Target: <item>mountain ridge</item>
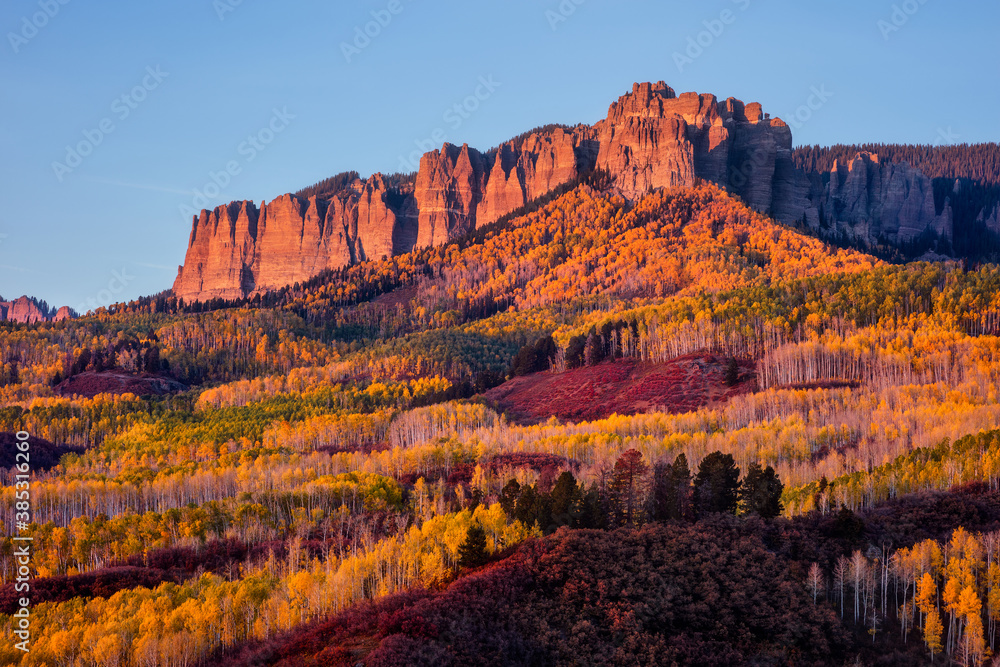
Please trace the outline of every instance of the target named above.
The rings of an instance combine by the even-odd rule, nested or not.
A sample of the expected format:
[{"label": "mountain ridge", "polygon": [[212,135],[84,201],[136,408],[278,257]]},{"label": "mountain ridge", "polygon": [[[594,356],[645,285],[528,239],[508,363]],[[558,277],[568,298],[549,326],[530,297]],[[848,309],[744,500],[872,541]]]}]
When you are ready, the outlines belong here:
[{"label": "mountain ridge", "polygon": [[611,186],[632,201],[654,188],[691,187],[704,180],[721,185],[753,207],[781,222],[874,245],[879,240],[901,245],[919,238],[950,240],[954,232],[950,199],[937,208],[932,180],[907,164],[882,162],[877,155],[862,153],[846,164],[836,163],[828,174],[806,173],[793,162],[791,130],[786,123],[765,113],[759,103],[695,93],[678,94],[663,82],[636,84],[609,107],[607,116],[592,125],[544,126],[539,131],[520,135],[486,152],[447,143],[423,155],[413,181],[376,174],[364,180],[349,171],[314,186],[313,193],[329,180],[335,190],[304,199],[288,193],[258,207],[251,201],[233,202],[195,216],[185,258],[171,293],[186,301],[243,298],[307,280],[320,272],[448,241],[493,221],[593,169],[608,172]]},{"label": "mountain ridge", "polygon": [[6,301],[0,296],[0,321],[10,321],[29,324],[50,321],[57,322],[73,318],[76,314],[67,305],[58,309],[50,308],[46,302],[26,295],[22,296],[11,301]]}]

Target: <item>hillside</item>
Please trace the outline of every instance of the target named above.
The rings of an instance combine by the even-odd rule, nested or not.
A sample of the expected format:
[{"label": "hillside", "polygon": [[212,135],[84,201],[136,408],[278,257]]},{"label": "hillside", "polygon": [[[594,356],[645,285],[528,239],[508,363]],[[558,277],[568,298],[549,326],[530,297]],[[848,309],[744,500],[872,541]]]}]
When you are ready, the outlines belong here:
[{"label": "hillside", "polygon": [[[38,643],[27,659],[0,648],[0,661],[31,666],[68,657],[83,662],[241,664],[468,664],[567,659],[582,641],[606,663],[628,660],[799,662],[831,664],[883,656],[886,664],[911,664],[925,654],[925,630],[914,613],[914,577],[945,593],[961,567],[988,572],[992,559],[949,546],[954,565],[930,570],[912,557],[915,539],[986,545],[993,526],[988,501],[966,502],[956,485],[996,485],[1000,472],[997,431],[1000,426],[1000,269],[947,264],[888,265],[858,251],[838,249],[770,220],[714,185],[662,189],[631,202],[599,172],[452,242],[325,273],[302,285],[234,303],[188,305],[162,294],[74,320],[0,330],[3,366],[0,432],[27,431],[66,455],[33,483],[37,598],[32,614]],[[61,381],[146,373],[178,379],[190,388],[169,393],[59,396]],[[462,626],[481,609],[509,609],[508,626]],[[665,578],[688,577],[668,607],[647,596]],[[996,594],[984,576],[965,593],[970,605]],[[966,633],[949,651],[985,651],[988,640]],[[937,492],[936,518],[905,499]],[[628,590],[628,596],[579,597],[581,581],[589,591]],[[898,502],[898,519],[885,518],[887,501]],[[867,630],[874,617],[878,632],[872,646]],[[910,606],[896,612],[895,591]],[[867,581],[888,582],[874,595]],[[729,358],[738,359],[731,387]]]},{"label": "hillside", "polygon": [[610,361],[560,372],[542,372],[515,378],[485,393],[485,397],[516,423],[541,423],[553,416],[561,420],[588,421],[606,418],[614,414],[625,415],[648,412],[664,412],[679,413],[722,404],[730,397],[751,391],[756,387],[752,364],[710,354],[706,355],[688,355],[661,363],[642,363],[632,359]]},{"label": "hillside", "polygon": [[[0,516],[32,542],[31,652],[0,645],[0,665],[422,665],[541,664],[980,665],[996,650],[1000,603],[1000,267],[965,261],[891,263],[850,246],[924,236],[954,213],[919,171],[865,151],[826,174],[792,170],[788,128],[756,106],[639,83],[595,125],[541,127],[485,152],[448,146],[424,156],[420,172],[365,179],[350,171],[258,208],[246,201],[200,215],[176,293],[161,293],[66,320],[0,326],[0,436],[14,465],[25,446],[31,451],[30,518],[19,517],[17,484],[0,487]],[[0,537],[0,625],[17,620],[16,540]],[[718,181],[753,144],[775,158],[740,187]]]},{"label": "hillside", "polygon": [[[944,663],[930,660],[927,649],[903,636],[920,632],[910,625],[922,613],[916,607],[913,619],[887,611],[870,634],[863,615],[878,613],[886,591],[874,586],[862,608],[864,589],[844,581],[842,594],[825,574],[838,568],[877,576],[880,563],[858,549],[865,544],[894,544],[915,575],[928,568],[918,562],[924,555],[947,553],[948,547],[983,545],[955,526],[965,522],[990,540],[1000,525],[1000,496],[981,487],[936,494],[922,494],[883,504],[866,513],[808,517],[771,523],[715,517],[694,523],[651,524],[638,531],[563,530],[498,557],[484,568],[467,573],[441,591],[415,591],[352,607],[324,621],[248,647],[221,663],[228,666],[251,664],[294,665],[415,664],[559,664],[586,661],[590,664],[709,665],[758,664],[837,665],[857,660],[865,664],[902,666]],[[609,582],[597,590],[578,583]],[[958,565],[963,559],[951,554],[951,564]]]}]

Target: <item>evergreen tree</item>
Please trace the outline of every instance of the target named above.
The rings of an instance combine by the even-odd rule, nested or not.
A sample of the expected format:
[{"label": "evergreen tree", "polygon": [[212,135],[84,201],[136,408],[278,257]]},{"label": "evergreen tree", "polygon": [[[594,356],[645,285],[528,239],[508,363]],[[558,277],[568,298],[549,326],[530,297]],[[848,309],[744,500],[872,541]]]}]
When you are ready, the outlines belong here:
[{"label": "evergreen tree", "polygon": [[560,474],[550,494],[552,522],[555,527],[564,526],[576,527],[580,512],[581,490],[571,472],[565,471]]},{"label": "evergreen tree", "polygon": [[543,371],[549,368],[551,359],[556,355],[558,348],[551,335],[537,339],[534,343],[529,343],[520,349],[512,363],[511,376],[521,376]]},{"label": "evergreen tree", "polygon": [[542,531],[546,534],[553,532],[557,527],[553,522],[552,502],[550,493],[543,493],[536,490],[535,492],[534,517]]},{"label": "evergreen tree", "polygon": [[603,505],[600,490],[598,485],[594,483],[586,492],[582,494],[578,528],[600,529],[605,527],[607,514]]},{"label": "evergreen tree", "polygon": [[728,359],[725,376],[726,385],[732,387],[739,383],[739,368],[738,363],[734,356]]},{"label": "evergreen tree", "polygon": [[685,454],[680,453],[673,464],[659,463],[654,467],[654,476],[651,513],[653,520],[659,521],[677,520],[690,516],[691,476]]},{"label": "evergreen tree", "polygon": [[715,451],[709,454],[702,461],[694,481],[694,504],[699,514],[718,512],[735,513],[739,497],[739,478],[740,472],[732,456]]},{"label": "evergreen tree", "polygon": [[529,527],[533,525],[537,519],[538,507],[538,497],[534,487],[531,485],[526,485],[522,487],[515,506],[514,515],[515,519],[521,521],[524,525]]},{"label": "evergreen tree", "polygon": [[519,483],[516,479],[510,479],[501,491],[499,498],[499,502],[504,512],[509,518],[513,518],[515,512],[517,500],[521,491],[521,487]]},{"label": "evergreen tree", "polygon": [[474,523],[468,530],[465,540],[459,545],[458,552],[458,563],[461,568],[472,568],[480,566],[486,563],[489,556],[487,548],[487,536],[485,531],[478,523]]},{"label": "evergreen tree", "polygon": [[640,525],[643,521],[643,513],[642,496],[645,489],[645,477],[649,467],[638,450],[632,449],[622,454],[615,463],[609,487],[609,494],[611,503],[612,521],[617,525]]},{"label": "evergreen tree", "polygon": [[781,499],[783,486],[773,468],[769,466],[765,469],[761,469],[760,465],[755,462],[749,468],[744,478],[740,488],[739,494],[743,512],[757,514],[763,518],[773,518],[780,515],[783,510]]},{"label": "evergreen tree", "polygon": [[587,341],[587,337],[583,335],[578,335],[571,338],[567,345],[565,358],[567,369],[577,368],[583,365],[584,361],[584,353]]},{"label": "evergreen tree", "polygon": [[692,477],[686,456],[682,451],[676,458],[673,464],[671,474],[671,485],[674,495],[672,499],[675,512],[671,517],[677,519],[687,519],[691,517]]}]

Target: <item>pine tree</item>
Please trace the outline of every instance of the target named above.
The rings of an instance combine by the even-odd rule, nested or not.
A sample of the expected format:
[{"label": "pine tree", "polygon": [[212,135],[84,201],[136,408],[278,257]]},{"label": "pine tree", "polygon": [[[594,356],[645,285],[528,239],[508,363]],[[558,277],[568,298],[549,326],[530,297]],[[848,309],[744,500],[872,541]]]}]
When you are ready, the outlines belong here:
[{"label": "pine tree", "polygon": [[671,501],[671,518],[678,519],[690,519],[691,511],[692,476],[685,453],[679,453],[673,464],[670,477]]},{"label": "pine tree", "polygon": [[520,493],[516,502],[514,513],[514,518],[530,528],[537,521],[538,507],[538,496],[533,485],[526,485],[521,488]]},{"label": "pine tree", "polygon": [[763,518],[773,518],[779,516],[783,510],[781,496],[784,488],[771,465],[762,470],[759,464],[754,462],[750,466],[740,487],[739,498],[742,505],[743,512],[757,514]]},{"label": "pine tree", "polygon": [[602,506],[600,489],[597,484],[594,484],[584,493],[581,499],[581,507],[578,527],[582,528],[599,529],[606,527],[606,514]]},{"label": "pine tree", "polygon": [[567,344],[566,353],[566,365],[568,369],[578,368],[584,364],[584,356],[587,339],[585,335],[578,335],[571,338]]},{"label": "pine tree", "polygon": [[727,363],[725,378],[726,385],[732,387],[739,383],[739,368],[738,363],[735,357],[730,357]]},{"label": "pine tree", "polygon": [[680,453],[672,464],[657,463],[654,469],[654,477],[652,495],[652,509],[651,514],[654,520],[659,521],[677,520],[688,517],[690,511],[691,477],[685,454]]},{"label": "pine tree", "polygon": [[487,536],[485,530],[477,523],[473,523],[468,530],[464,541],[459,545],[458,552],[458,565],[463,568],[473,568],[478,567],[484,564],[488,561],[489,554],[487,548]]},{"label": "pine tree", "polygon": [[648,471],[649,467],[638,450],[632,449],[622,454],[615,463],[609,488],[613,515],[613,520],[619,525],[637,525],[642,523],[643,516],[641,500],[641,496],[645,485],[645,476]]},{"label": "pine tree", "polygon": [[551,492],[551,508],[552,520],[555,526],[568,526],[575,527],[577,522],[580,510],[581,491],[572,473],[567,470],[560,474]]},{"label": "pine tree", "polygon": [[521,486],[516,479],[510,479],[501,491],[499,498],[499,502],[507,517],[514,517],[517,500],[521,491]]},{"label": "pine tree", "polygon": [[732,455],[716,451],[709,454],[702,461],[694,481],[694,502],[699,513],[720,512],[735,513],[737,506],[739,494],[739,469],[736,465]]}]

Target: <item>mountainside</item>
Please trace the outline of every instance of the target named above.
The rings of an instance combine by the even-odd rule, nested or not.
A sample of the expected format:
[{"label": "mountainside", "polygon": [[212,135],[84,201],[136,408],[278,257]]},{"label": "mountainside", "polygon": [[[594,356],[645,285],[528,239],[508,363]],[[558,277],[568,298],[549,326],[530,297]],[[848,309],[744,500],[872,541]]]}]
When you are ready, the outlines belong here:
[{"label": "mountainside", "polygon": [[[1000,268],[952,261],[893,265],[779,223],[716,184],[700,180],[644,191],[676,173],[684,152],[639,154],[642,143],[616,128],[618,165],[598,151],[587,170],[487,225],[467,217],[437,245],[419,245],[411,226],[403,248],[236,302],[183,303],[165,292],[64,323],[0,327],[0,443],[30,432],[43,474],[31,480],[33,505],[32,652],[0,645],[0,664],[399,665],[575,664],[583,650],[606,664],[924,664],[930,642],[938,661],[998,650],[989,610],[1000,594],[998,553],[1000,444],[1000,429]],[[316,269],[279,231],[278,218],[299,216],[325,253],[370,251],[371,236],[327,234],[330,208],[372,209],[365,182],[350,174],[316,185],[314,202],[286,195],[274,206],[226,208],[222,221],[255,236],[233,253],[278,281]],[[396,212],[417,196],[418,177],[382,177],[385,207]],[[957,575],[980,573],[961,585],[966,613],[945,605],[922,624],[916,607],[955,594]],[[13,576],[0,577],[0,623],[11,623],[19,608]],[[935,627],[963,625],[966,639],[934,645]],[[15,540],[0,539],[0,572],[14,572]],[[636,137],[658,135],[669,122],[639,117]],[[454,151],[451,176],[477,163],[473,150]],[[580,128],[551,128],[530,134],[577,137]],[[470,185],[467,212],[488,210]],[[6,520],[16,524],[15,488],[10,486]],[[509,142],[511,154],[523,155],[531,135]]]},{"label": "mountainside", "polygon": [[718,183],[756,209],[784,223],[804,225],[823,235],[838,236],[871,244],[881,241],[902,244],[926,235],[947,240],[953,235],[950,203],[936,209],[932,180],[905,164],[887,163],[876,155],[862,154],[822,175],[798,170],[793,163],[791,130],[784,122],[763,112],[760,104],[693,93],[676,94],[665,82],[639,84],[610,106],[607,117],[591,126],[548,127],[507,142],[487,152],[447,144],[423,156],[414,180],[394,179],[391,185],[380,173],[363,180],[351,173],[328,180],[308,199],[288,194],[258,207],[246,200],[203,211],[194,221],[184,265],[179,268],[172,294],[185,300],[236,299],[304,281],[324,271],[448,241],[494,221],[594,169],[607,173],[611,185],[630,201],[657,187],[694,186],[699,179]]},{"label": "mountainside", "polygon": [[[576,299],[608,300],[655,299],[679,294],[689,295],[837,272],[861,272],[882,264],[874,258],[851,249],[839,249],[774,222],[714,185],[703,184],[690,188],[665,188],[629,203],[623,196],[582,182],[536,209],[490,225],[443,245],[417,249],[404,255],[359,264],[314,278],[299,288],[273,292],[252,303],[284,306],[319,325],[351,327],[353,335],[404,333],[460,324],[499,312],[540,307],[562,307]],[[404,313],[416,319],[412,329],[394,329]],[[165,299],[156,307],[158,312],[176,309],[176,302]],[[371,300],[354,312],[348,306]]]}]

